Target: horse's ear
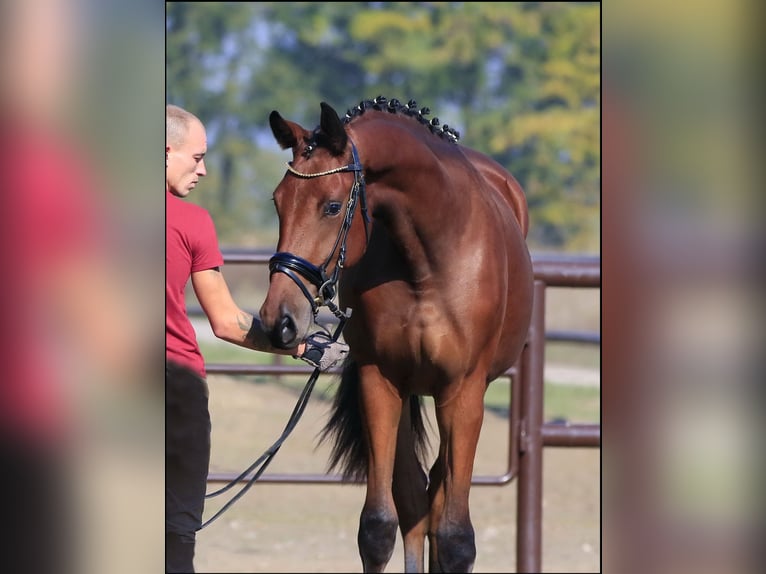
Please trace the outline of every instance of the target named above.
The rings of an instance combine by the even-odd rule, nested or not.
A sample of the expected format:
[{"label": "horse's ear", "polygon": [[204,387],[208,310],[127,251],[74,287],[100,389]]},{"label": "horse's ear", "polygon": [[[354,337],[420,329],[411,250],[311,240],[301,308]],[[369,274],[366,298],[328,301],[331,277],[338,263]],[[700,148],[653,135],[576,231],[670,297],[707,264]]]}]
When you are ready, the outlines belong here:
[{"label": "horse's ear", "polygon": [[303,136],[308,135],[308,132],[295,123],[284,119],[275,109],[269,116],[269,121],[272,132],[277,142],[282,149],[295,148],[298,144],[299,140],[299,136]]},{"label": "horse's ear", "polygon": [[322,131],[327,136],[328,148],[330,152],[333,156],[337,156],[343,153],[347,144],[348,138],[343,125],[336,111],[330,105],[325,102],[320,102],[321,112],[320,127]]}]

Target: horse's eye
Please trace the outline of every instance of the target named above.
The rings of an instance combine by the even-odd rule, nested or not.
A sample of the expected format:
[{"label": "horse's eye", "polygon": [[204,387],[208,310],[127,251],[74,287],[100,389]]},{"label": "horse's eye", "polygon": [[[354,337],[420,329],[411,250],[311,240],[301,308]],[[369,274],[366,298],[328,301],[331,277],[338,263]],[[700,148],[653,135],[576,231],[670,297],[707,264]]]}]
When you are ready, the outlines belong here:
[{"label": "horse's eye", "polygon": [[324,211],[325,215],[334,216],[339,214],[341,210],[341,203],[336,201],[332,201],[327,203]]}]

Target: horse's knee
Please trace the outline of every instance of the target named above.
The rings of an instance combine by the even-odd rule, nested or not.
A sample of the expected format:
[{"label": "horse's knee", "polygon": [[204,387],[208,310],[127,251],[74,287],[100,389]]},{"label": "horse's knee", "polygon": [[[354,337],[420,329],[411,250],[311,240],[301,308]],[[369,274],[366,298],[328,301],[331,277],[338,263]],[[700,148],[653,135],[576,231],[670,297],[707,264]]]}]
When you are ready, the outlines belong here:
[{"label": "horse's knee", "polygon": [[460,526],[453,526],[446,528],[439,528],[436,533],[439,566],[441,572],[471,572],[475,561],[476,551],[474,531],[470,523]]},{"label": "horse's knee", "polygon": [[377,509],[373,510],[363,509],[360,519],[360,526],[358,536],[358,546],[366,571],[381,571],[389,561],[393,552],[396,540],[398,521],[396,515],[385,510]]}]

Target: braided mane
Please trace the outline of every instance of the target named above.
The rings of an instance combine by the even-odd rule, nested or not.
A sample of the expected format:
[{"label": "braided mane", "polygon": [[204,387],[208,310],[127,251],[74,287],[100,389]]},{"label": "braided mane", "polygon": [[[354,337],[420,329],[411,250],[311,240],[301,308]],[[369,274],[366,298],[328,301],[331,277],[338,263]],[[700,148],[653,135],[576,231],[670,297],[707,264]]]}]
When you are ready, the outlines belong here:
[{"label": "braided mane", "polygon": [[429,120],[424,117],[430,114],[430,108],[424,107],[419,109],[415,100],[411,100],[405,105],[395,98],[389,100],[381,95],[371,100],[363,100],[355,107],[347,111],[343,120],[344,124],[347,124],[357,117],[361,116],[368,110],[385,111],[390,113],[409,116],[415,119],[422,124],[428,127],[432,133],[444,139],[456,144],[460,136],[459,132],[445,124],[441,125],[437,116]]}]

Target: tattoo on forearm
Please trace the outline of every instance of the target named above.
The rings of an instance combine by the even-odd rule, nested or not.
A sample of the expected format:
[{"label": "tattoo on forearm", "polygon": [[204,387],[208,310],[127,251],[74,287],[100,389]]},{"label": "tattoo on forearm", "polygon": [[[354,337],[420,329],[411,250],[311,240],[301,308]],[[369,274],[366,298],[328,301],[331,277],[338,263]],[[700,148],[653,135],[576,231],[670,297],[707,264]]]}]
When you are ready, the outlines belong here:
[{"label": "tattoo on forearm", "polygon": [[253,320],[253,316],[245,312],[241,312],[238,317],[237,320],[239,327],[243,332],[247,334],[251,328]]}]

